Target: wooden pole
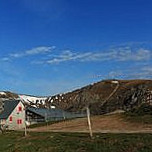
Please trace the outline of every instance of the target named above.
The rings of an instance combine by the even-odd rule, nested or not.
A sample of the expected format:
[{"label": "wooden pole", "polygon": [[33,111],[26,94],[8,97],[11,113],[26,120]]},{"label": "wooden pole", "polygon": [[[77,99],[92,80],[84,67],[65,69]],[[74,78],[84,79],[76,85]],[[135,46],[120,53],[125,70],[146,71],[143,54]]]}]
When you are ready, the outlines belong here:
[{"label": "wooden pole", "polygon": [[27,136],[27,132],[26,119],[26,105],[25,107],[25,129],[24,127],[25,136]]},{"label": "wooden pole", "polygon": [[24,117],[25,125],[24,132],[25,138],[27,136],[27,132],[26,121],[26,104],[24,108],[25,112],[25,119]]},{"label": "wooden pole", "polygon": [[63,118],[65,121],[65,114],[63,110],[62,115],[63,113]]},{"label": "wooden pole", "polygon": [[92,139],[93,135],[91,123],[90,116],[90,111],[89,107],[86,108],[87,114],[88,124],[90,136]]},{"label": "wooden pole", "polygon": [[25,136],[27,136],[27,130],[26,123],[26,119],[25,121]]},{"label": "wooden pole", "polygon": [[48,130],[48,117],[47,113],[45,113],[45,117],[46,127]]}]

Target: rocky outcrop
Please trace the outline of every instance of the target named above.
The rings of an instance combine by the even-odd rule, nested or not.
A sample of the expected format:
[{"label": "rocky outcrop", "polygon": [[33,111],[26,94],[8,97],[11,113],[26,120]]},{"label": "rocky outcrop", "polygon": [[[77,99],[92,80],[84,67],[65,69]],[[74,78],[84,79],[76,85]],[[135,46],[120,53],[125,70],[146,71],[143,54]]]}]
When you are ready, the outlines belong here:
[{"label": "rocky outcrop", "polygon": [[18,95],[15,93],[13,93],[9,91],[1,91],[0,94],[0,98],[3,99],[14,99],[18,98]]},{"label": "rocky outcrop", "polygon": [[0,114],[4,109],[3,104],[4,106],[2,99],[0,99]]}]

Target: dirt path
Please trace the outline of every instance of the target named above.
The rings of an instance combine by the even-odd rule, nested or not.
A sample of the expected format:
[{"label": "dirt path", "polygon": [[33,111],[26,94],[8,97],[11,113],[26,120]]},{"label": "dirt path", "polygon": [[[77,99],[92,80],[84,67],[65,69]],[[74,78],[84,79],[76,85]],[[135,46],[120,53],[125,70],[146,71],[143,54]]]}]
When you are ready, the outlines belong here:
[{"label": "dirt path", "polygon": [[[119,114],[115,114],[113,115],[101,116],[97,116],[91,117],[92,125],[93,132],[110,133],[152,133],[152,125],[141,124],[137,123],[133,123],[125,121]],[[87,118],[82,118],[78,119],[57,123],[47,126],[39,127],[31,129],[29,129],[29,131],[44,132],[44,131],[59,132],[88,132]]]}]

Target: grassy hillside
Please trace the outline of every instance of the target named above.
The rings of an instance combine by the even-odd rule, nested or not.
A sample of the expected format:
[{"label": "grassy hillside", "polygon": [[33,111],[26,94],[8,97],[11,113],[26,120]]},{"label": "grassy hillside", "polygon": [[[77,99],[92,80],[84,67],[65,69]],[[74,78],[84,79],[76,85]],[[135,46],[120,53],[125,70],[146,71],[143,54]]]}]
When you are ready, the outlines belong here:
[{"label": "grassy hillside", "polygon": [[146,95],[146,90],[152,90],[152,80],[116,80],[120,83],[116,84],[111,82],[114,80],[104,80],[82,88],[65,94],[59,94],[55,96],[47,98],[47,102],[48,106],[53,105],[54,105],[59,108],[64,109],[68,111],[75,111],[82,110],[87,106],[89,106],[92,114],[101,114],[111,112],[120,109],[127,111],[141,104]]},{"label": "grassy hillside", "polygon": [[90,139],[88,135],[89,134],[71,133],[30,133],[26,138],[24,137],[22,132],[10,132],[3,135],[0,135],[0,151],[3,152],[56,152],[151,152],[152,150],[152,134],[96,134],[94,135],[94,139]]},{"label": "grassy hillside", "polygon": [[[144,117],[138,118],[140,117],[135,117],[127,116],[124,114],[109,114],[111,115],[92,116],[91,119],[92,129],[94,133],[138,133],[152,133],[152,125],[151,120],[149,123],[150,118]],[[35,126],[35,128],[30,128],[29,131],[40,132],[64,132],[89,132],[87,120],[87,118],[77,118],[79,119],[75,119],[66,121],[62,121],[57,123],[51,124],[44,124],[40,126]]]},{"label": "grassy hillside", "polygon": [[137,122],[141,124],[141,123],[146,124],[152,124],[152,105],[144,104],[143,104],[139,107],[133,108],[133,109],[127,112],[123,115],[126,120],[132,122]]},{"label": "grassy hillside", "polygon": [[[63,109],[68,111],[72,111],[76,112],[85,110],[86,106],[89,106],[91,114],[98,115],[107,113],[112,112],[116,110],[120,110],[129,111],[136,107],[138,107],[142,104],[146,97],[146,93],[147,89],[152,91],[152,80],[104,80],[84,87],[67,93],[62,94],[58,94],[47,98],[45,106],[48,107],[55,106],[58,108]],[[0,98],[17,98],[18,96],[19,95],[9,92],[5,92],[1,94],[0,93]],[[113,81],[117,81],[119,83],[113,83]]]}]

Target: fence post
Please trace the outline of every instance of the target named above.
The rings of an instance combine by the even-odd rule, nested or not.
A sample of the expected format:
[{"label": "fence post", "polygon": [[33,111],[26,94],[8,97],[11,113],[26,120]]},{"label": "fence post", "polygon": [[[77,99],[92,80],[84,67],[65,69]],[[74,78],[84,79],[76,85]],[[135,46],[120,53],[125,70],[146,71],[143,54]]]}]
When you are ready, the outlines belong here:
[{"label": "fence post", "polygon": [[25,121],[24,119],[25,123],[24,134],[26,136],[27,136],[27,132],[26,119],[26,105],[25,108],[25,119],[24,117]]},{"label": "fence post", "polygon": [[48,116],[46,112],[45,114],[45,119],[46,127],[48,130]]},{"label": "fence post", "polygon": [[62,113],[64,121],[66,118],[65,119],[65,114],[63,110]]},{"label": "fence post", "polygon": [[26,121],[25,123],[25,127],[24,132],[25,130],[25,136],[27,136],[27,132]]},{"label": "fence post", "polygon": [[90,136],[92,139],[93,135],[92,128],[90,118],[90,111],[89,107],[86,107],[87,114],[88,124]]}]

